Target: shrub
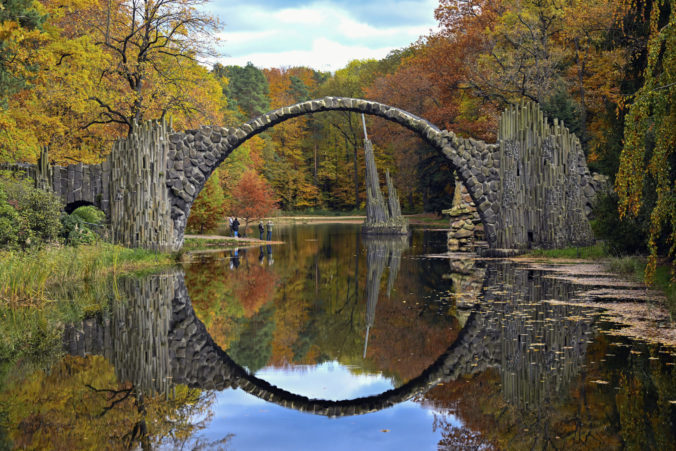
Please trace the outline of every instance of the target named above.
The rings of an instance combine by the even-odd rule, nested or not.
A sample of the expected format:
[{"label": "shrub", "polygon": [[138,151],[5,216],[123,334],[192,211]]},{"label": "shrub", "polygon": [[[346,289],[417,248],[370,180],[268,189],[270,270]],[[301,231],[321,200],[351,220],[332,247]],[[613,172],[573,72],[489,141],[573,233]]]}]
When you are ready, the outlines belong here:
[{"label": "shrub", "polygon": [[595,218],[592,223],[592,227],[597,238],[604,240],[609,253],[617,256],[621,255],[647,253],[647,242],[649,222],[647,215],[640,215],[636,218],[625,218],[620,220],[617,205],[618,200],[616,194],[606,194],[599,197],[594,208],[594,214]]},{"label": "shrub", "polygon": [[93,206],[83,206],[78,208],[69,215],[65,214],[61,217],[61,221],[63,228],[63,236],[67,244],[76,246],[82,244],[94,244],[99,238],[99,234],[102,230],[105,219],[105,213]]},{"label": "shrub", "polygon": [[74,215],[82,219],[84,222],[92,224],[101,225],[105,222],[105,213],[99,209],[92,205],[85,205],[87,206],[82,206],[73,211],[71,215]]},{"label": "shrub", "polygon": [[[17,237],[18,244],[25,248],[29,246],[40,246],[45,243],[52,242],[58,239],[61,234],[62,226],[60,220],[62,205],[60,199],[51,193],[34,188],[26,181],[2,181],[0,185],[6,196],[6,203],[13,207],[20,218],[20,223],[9,221],[14,225]],[[9,218],[12,214],[10,213],[5,217]]]},{"label": "shrub", "polygon": [[22,219],[14,207],[7,202],[6,195],[0,185],[0,248],[10,249],[14,249],[18,247],[20,243],[20,237],[23,235],[27,235],[28,231]]},{"label": "shrub", "polygon": [[92,244],[97,240],[98,236],[91,230],[80,216],[73,214],[68,215],[64,213],[61,218],[61,221],[63,229],[63,237],[66,244],[76,246],[83,244]]},{"label": "shrub", "polygon": [[26,220],[35,240],[35,245],[39,245],[57,240],[61,233],[61,227],[60,218],[62,206],[60,199],[50,193],[36,189],[29,189],[24,198],[19,201],[19,212]]}]

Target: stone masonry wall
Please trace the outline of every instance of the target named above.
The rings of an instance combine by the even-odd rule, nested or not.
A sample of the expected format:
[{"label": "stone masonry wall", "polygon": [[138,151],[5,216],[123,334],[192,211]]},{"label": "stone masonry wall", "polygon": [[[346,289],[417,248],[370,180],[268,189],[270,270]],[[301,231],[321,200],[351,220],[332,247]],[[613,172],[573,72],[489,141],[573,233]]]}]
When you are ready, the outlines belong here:
[{"label": "stone masonry wall", "polygon": [[450,216],[450,226],[448,234],[448,249],[451,252],[464,251],[470,251],[474,250],[476,242],[484,239],[484,231],[482,222],[478,213],[476,207],[464,185],[456,177],[454,195],[451,209],[442,211],[442,213]]}]

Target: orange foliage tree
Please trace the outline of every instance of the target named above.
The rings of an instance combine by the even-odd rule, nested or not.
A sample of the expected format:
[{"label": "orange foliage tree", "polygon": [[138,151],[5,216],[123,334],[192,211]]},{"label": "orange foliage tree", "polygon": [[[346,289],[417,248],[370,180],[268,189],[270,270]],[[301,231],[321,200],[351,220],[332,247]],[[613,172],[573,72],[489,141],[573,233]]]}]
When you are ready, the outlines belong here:
[{"label": "orange foliage tree", "polygon": [[245,232],[248,227],[250,220],[263,217],[270,214],[275,206],[277,199],[266,181],[253,170],[249,170],[243,173],[239,181],[233,190],[232,195],[233,198],[231,210],[232,214],[245,220]]}]

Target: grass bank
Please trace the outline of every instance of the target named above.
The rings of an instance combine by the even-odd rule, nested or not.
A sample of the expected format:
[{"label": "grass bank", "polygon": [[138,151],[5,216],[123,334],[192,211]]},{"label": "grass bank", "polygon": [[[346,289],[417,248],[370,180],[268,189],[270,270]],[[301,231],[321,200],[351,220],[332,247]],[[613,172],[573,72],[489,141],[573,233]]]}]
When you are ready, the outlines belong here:
[{"label": "grass bank", "polygon": [[0,252],[0,303],[13,306],[30,305],[36,306],[53,299],[60,286],[70,283],[89,282],[111,274],[145,269],[174,263],[174,257],[170,254],[156,253],[141,249],[131,249],[102,242],[92,245],[48,247],[37,251],[17,252],[8,251]]},{"label": "grass bank", "polygon": [[48,367],[50,362],[59,357],[63,351],[62,339],[65,325],[105,312],[115,298],[117,276],[126,273],[139,273],[156,270],[176,263],[173,254],[158,254],[140,249],[130,249],[106,243],[98,243],[91,245],[50,247],[35,251],[19,252],[0,251],[0,347],[0,387],[5,377],[18,371],[30,371],[37,367]]},{"label": "grass bank", "polygon": [[599,243],[592,246],[584,247],[571,247],[560,249],[540,249],[532,250],[523,255],[526,257],[532,257],[558,259],[600,259],[609,258],[610,256],[602,244]]}]

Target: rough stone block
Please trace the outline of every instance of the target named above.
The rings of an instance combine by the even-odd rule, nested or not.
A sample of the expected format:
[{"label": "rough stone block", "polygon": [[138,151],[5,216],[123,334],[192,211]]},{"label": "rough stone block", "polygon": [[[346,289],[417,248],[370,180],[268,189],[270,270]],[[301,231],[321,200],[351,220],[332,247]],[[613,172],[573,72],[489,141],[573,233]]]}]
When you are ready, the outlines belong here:
[{"label": "rough stone block", "polygon": [[185,192],[191,196],[195,194],[196,193],[196,189],[194,185],[187,181],[184,181],[183,185]]}]

